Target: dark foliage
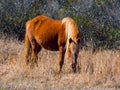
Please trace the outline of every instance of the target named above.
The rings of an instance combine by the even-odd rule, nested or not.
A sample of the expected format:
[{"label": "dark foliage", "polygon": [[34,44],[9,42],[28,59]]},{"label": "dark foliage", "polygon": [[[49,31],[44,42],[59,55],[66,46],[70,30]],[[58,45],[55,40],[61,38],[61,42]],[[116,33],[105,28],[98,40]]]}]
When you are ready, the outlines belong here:
[{"label": "dark foliage", "polygon": [[94,49],[98,48],[111,49],[120,49],[120,1],[118,0],[0,0],[0,36],[6,35],[8,37],[15,37],[19,39],[19,40],[23,40],[24,39],[25,29],[25,22],[30,19],[38,15],[45,15],[51,17],[55,19],[62,19],[62,18],[67,16],[71,17],[76,21],[80,28],[83,36],[84,42],[83,44],[85,48],[87,47],[91,47]]}]

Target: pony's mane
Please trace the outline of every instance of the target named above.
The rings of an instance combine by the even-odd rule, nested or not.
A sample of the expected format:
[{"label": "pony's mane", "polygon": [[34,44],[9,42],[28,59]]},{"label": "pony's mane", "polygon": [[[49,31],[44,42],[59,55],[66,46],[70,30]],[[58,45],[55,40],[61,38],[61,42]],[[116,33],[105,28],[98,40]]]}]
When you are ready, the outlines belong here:
[{"label": "pony's mane", "polygon": [[62,24],[66,25],[65,26],[65,31],[67,39],[68,38],[72,38],[70,39],[77,41],[74,39],[78,38],[75,36],[78,35],[79,32],[78,27],[74,20],[71,18],[67,17],[62,20]]},{"label": "pony's mane", "polygon": [[67,39],[66,46],[66,54],[69,50],[68,51],[69,46],[69,41],[70,37],[74,42],[77,42],[79,32],[78,27],[74,20],[71,18],[67,17],[62,20],[62,24],[66,25],[65,26],[65,31]]}]

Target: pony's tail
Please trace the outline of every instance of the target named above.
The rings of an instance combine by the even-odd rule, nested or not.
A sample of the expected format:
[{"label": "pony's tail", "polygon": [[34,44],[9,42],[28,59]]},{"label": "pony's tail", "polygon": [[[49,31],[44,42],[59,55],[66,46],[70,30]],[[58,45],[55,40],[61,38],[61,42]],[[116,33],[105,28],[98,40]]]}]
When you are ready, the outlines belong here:
[{"label": "pony's tail", "polygon": [[[30,54],[31,54],[31,45],[30,45],[30,41],[29,39],[27,33],[25,33],[25,60],[27,65],[29,64],[30,61]],[[27,28],[26,28],[27,29]],[[27,30],[26,31],[27,31]]]}]

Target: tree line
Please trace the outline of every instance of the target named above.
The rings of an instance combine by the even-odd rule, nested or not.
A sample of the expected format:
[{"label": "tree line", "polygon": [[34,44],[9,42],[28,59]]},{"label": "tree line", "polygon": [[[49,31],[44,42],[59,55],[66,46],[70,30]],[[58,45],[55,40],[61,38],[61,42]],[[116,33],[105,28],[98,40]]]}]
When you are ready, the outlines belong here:
[{"label": "tree line", "polygon": [[81,32],[83,36],[83,41],[84,39],[83,45],[85,48],[90,47],[96,49],[96,48],[111,49],[115,49],[120,50],[120,5],[120,1],[118,0],[0,0],[0,36],[2,37],[3,35],[9,37],[14,37],[18,39],[19,40],[24,40],[25,29],[25,25],[26,21],[33,18],[38,15],[45,15],[55,19],[61,19],[68,16],[74,19],[78,25]]}]

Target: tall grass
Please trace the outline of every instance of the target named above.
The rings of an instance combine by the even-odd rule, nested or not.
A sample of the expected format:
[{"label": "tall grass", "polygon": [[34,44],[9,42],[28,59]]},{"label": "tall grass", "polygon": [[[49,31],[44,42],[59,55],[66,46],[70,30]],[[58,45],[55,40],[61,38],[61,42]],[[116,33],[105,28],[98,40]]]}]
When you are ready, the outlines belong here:
[{"label": "tall grass", "polygon": [[91,50],[85,51],[84,49],[80,51],[78,59],[77,72],[77,73],[73,74],[69,64],[69,61],[66,59],[61,73],[59,74],[57,73],[58,65],[58,52],[55,52],[47,51],[43,49],[39,54],[39,66],[32,69],[25,65],[24,52],[24,43],[20,42],[13,38],[7,39],[3,38],[1,39],[0,40],[0,86],[3,90],[24,90],[22,89],[29,90],[62,90],[91,89],[107,89],[112,88],[110,89],[115,89],[120,87],[120,53],[119,51],[105,50],[100,50],[97,52],[93,54]]}]

